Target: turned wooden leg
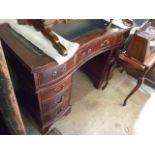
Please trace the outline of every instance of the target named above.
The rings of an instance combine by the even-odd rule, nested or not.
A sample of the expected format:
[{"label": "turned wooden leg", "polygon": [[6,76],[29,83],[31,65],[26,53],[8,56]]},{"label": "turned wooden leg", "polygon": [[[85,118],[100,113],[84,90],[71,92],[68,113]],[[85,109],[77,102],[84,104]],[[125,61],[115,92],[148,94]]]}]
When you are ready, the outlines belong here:
[{"label": "turned wooden leg", "polygon": [[123,106],[126,106],[127,102],[127,101],[131,96],[132,95],[135,93],[142,84],[143,83],[145,78],[144,77],[140,77],[142,78],[139,78],[137,84],[134,88],[129,94],[124,101]]}]

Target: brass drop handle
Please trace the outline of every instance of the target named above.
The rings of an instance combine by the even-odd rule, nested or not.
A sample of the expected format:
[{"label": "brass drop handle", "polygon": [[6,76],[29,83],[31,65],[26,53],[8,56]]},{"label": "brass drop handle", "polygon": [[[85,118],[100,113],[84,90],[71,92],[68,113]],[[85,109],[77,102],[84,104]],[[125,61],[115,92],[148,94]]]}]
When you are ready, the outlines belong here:
[{"label": "brass drop handle", "polygon": [[89,50],[88,48],[88,53],[89,55],[92,51],[91,47]]},{"label": "brass drop handle", "polygon": [[59,107],[61,108],[57,111],[57,115],[61,113],[65,108],[63,105],[62,107]]},{"label": "brass drop handle", "polygon": [[66,65],[64,65],[62,69],[62,72],[65,72],[67,68],[66,69]]},{"label": "brass drop handle", "polygon": [[65,84],[64,82],[62,85],[61,83],[61,86],[54,89],[55,92],[58,92],[62,90],[63,88],[64,90]]},{"label": "brass drop handle", "polygon": [[54,103],[58,105],[56,106],[60,106],[62,104],[65,97],[66,96],[62,95],[59,101],[57,101]]},{"label": "brass drop handle", "polygon": [[57,114],[61,113],[64,109],[65,107],[60,105],[62,105],[62,104],[65,97],[63,96],[62,95],[61,100],[57,103],[60,107],[61,106],[58,111],[57,110]]},{"label": "brass drop handle", "polygon": [[61,107],[57,112],[57,116],[60,112],[61,114],[62,109],[61,111]]},{"label": "brass drop handle", "polygon": [[107,45],[111,42],[108,40],[104,40],[101,44],[101,46]]},{"label": "brass drop handle", "polygon": [[55,71],[57,70],[53,71],[52,76],[55,77],[57,76],[57,71]]},{"label": "brass drop handle", "polygon": [[83,52],[82,55],[84,58],[86,56],[86,52]]}]

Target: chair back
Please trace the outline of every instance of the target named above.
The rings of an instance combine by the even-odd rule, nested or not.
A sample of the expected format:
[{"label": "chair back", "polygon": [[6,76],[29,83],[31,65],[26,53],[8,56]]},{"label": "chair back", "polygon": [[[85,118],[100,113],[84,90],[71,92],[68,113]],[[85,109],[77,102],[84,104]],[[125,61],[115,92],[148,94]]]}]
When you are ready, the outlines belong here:
[{"label": "chair back", "polygon": [[145,61],[145,57],[147,53],[148,51],[149,53],[149,42],[146,38],[139,36],[136,32],[131,39],[131,40],[127,48],[127,50],[126,54],[130,57],[132,57],[138,60],[143,63]]}]

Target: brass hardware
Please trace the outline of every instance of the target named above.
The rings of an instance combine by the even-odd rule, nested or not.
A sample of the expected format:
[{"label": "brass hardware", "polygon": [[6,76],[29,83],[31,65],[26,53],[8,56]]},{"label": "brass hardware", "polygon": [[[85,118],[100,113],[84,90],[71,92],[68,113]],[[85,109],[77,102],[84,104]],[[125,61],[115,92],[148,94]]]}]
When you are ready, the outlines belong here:
[{"label": "brass hardware", "polygon": [[88,50],[89,55],[92,51],[92,49],[88,49]]},{"label": "brass hardware", "polygon": [[56,92],[58,92],[62,90],[63,88],[64,90],[65,84],[64,82],[63,85],[62,83],[60,88],[57,88],[53,90]]},{"label": "brass hardware", "polygon": [[86,56],[86,52],[83,52],[82,55],[83,57]]},{"label": "brass hardware", "polygon": [[108,40],[104,40],[101,44],[101,46],[107,45],[111,42]]},{"label": "brass hardware", "polygon": [[57,114],[61,113],[62,109],[60,108],[57,112]]},{"label": "brass hardware", "polygon": [[67,71],[66,70],[66,65],[64,65],[62,69],[63,72]]},{"label": "brass hardware", "polygon": [[77,54],[75,54],[74,59],[74,64],[76,64],[77,58],[78,57]]},{"label": "brass hardware", "polygon": [[66,106],[61,104],[63,104],[62,98],[61,101],[57,103],[59,104],[56,106],[57,108],[56,107],[57,111],[55,113],[55,115],[59,115],[66,107]]},{"label": "brass hardware", "polygon": [[52,75],[54,78],[57,74],[57,71],[53,71]]},{"label": "brass hardware", "polygon": [[61,88],[62,90],[65,86],[64,82],[61,86]]},{"label": "brass hardware", "polygon": [[62,95],[59,101],[56,101],[55,104],[61,105],[62,104],[65,97],[66,96]]}]

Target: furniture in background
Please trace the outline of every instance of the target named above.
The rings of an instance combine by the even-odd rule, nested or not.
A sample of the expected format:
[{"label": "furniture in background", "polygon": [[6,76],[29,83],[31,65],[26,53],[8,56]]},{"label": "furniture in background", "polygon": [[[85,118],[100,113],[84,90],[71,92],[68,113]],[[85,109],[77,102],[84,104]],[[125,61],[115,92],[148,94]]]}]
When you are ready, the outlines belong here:
[{"label": "furniture in background", "polygon": [[[132,37],[135,33],[136,31],[143,32],[148,28],[146,27],[151,27],[149,26],[155,27],[155,20],[153,19],[134,19],[133,21],[135,26],[137,27],[133,27],[131,31],[130,32],[128,39],[126,41],[124,49],[127,49],[129,43]],[[144,82],[144,83],[155,89],[155,65],[153,65],[151,69],[149,71],[146,76],[147,77]],[[127,70],[126,68],[127,73],[136,78],[138,78],[138,72],[133,71],[133,70],[128,68]],[[144,52],[147,53],[152,52],[152,50],[150,49]],[[148,40],[150,40],[149,38]]]},{"label": "furniture in background", "polygon": [[1,39],[0,41],[0,113],[2,116],[1,120],[2,119],[3,119],[8,129],[11,134],[26,134],[26,132],[21,115],[20,110],[18,106],[18,102],[17,102],[13,87],[9,72],[5,57],[1,44]]},{"label": "furniture in background", "polygon": [[2,45],[4,49],[7,60],[10,65],[16,74],[18,79],[20,92],[20,97],[22,97],[25,107],[29,109],[41,128],[42,132],[46,132],[53,123],[57,120],[63,116],[68,114],[71,110],[70,102],[72,81],[73,73],[83,65],[85,72],[89,75],[93,82],[96,88],[100,88],[104,82],[108,81],[107,75],[112,58],[112,55],[123,47],[125,40],[130,29],[123,29],[113,24],[111,26],[107,31],[106,28],[109,23],[103,20],[74,20],[67,23],[56,26],[53,30],[54,31],[70,41],[74,41],[80,44],[80,48],[75,55],[62,65],[58,65],[55,60],[51,58],[46,55],[39,49],[24,38],[19,35],[6,24],[0,25],[0,36],[2,40]]},{"label": "furniture in background", "polygon": [[154,40],[155,34],[151,34],[155,32],[155,31],[154,27],[150,26],[152,27],[147,27],[147,31],[141,30],[137,31],[133,36],[130,42],[129,43],[127,50],[122,52],[119,56],[120,61],[123,67],[128,73],[132,75],[136,75],[137,79],[137,84],[134,88],[129,94],[124,101],[123,105],[124,107],[127,103],[127,101],[132,94],[136,92],[136,91],[141,85],[144,81],[146,79],[148,79],[148,76],[152,68],[154,68],[155,60],[155,47]]}]

